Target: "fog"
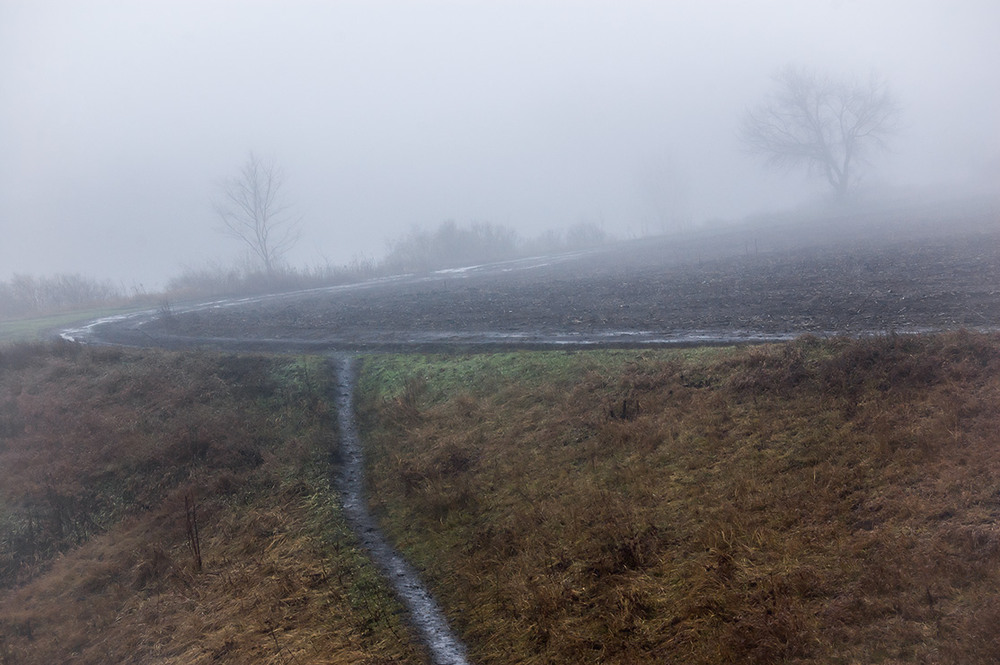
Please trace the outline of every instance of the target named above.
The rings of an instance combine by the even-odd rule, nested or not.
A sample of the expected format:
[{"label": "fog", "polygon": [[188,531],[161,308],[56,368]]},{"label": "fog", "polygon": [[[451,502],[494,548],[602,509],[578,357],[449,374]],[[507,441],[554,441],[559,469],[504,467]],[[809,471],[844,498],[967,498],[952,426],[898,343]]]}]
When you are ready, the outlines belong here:
[{"label": "fog", "polygon": [[826,184],[801,172],[771,172],[742,150],[737,133],[740,114],[770,90],[772,74],[790,62],[849,77],[876,71],[888,81],[903,107],[903,125],[888,152],[863,171],[862,187],[875,193],[940,192],[944,196],[990,191],[1000,180],[1000,2],[981,1],[565,2],[548,1],[416,2],[88,1],[0,0],[0,281],[15,273],[75,272],[153,289],[186,268],[239,260],[240,246],[219,233],[211,202],[219,180],[235,176],[250,150],[273,158],[284,170],[288,200],[302,216],[302,240],[287,257],[295,265],[348,262],[355,256],[380,256],[388,239],[447,220],[504,224],[527,236],[585,221],[623,238],[805,204],[824,197]]}]

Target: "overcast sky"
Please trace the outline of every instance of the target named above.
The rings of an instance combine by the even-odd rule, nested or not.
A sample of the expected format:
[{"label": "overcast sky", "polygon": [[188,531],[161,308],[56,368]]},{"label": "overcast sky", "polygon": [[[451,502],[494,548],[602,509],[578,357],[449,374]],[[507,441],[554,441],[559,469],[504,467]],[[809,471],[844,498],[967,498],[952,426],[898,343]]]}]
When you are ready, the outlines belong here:
[{"label": "overcast sky", "polygon": [[348,262],[354,255],[379,256],[390,238],[449,219],[507,224],[525,235],[589,220],[620,236],[654,231],[664,218],[684,217],[696,223],[794,205],[823,193],[823,184],[798,173],[771,173],[741,151],[736,131],[741,113],[770,90],[772,74],[789,62],[862,78],[874,70],[886,78],[904,107],[904,124],[891,153],[876,160],[863,176],[868,187],[994,187],[1000,180],[1000,5],[996,0],[634,1],[372,1],[0,0],[0,276],[72,272],[154,288],[185,268],[236,261],[240,247],[218,233],[211,202],[219,180],[236,174],[250,150],[273,158],[285,170],[287,198],[303,217],[302,240],[289,258],[295,265]]}]

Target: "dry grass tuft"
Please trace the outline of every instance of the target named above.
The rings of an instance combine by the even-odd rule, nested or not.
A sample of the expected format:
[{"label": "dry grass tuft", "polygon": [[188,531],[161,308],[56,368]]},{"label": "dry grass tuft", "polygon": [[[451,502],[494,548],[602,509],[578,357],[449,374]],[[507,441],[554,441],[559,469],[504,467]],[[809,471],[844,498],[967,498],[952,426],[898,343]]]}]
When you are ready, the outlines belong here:
[{"label": "dry grass tuft", "polygon": [[[802,338],[792,343],[732,350],[501,354],[460,358],[375,357],[365,362],[363,412],[373,467],[371,483],[384,524],[433,582],[470,644],[472,659],[480,663],[761,663],[898,662],[995,663],[1000,589],[1000,446],[1000,336],[959,332],[933,336],[889,336],[859,340]],[[419,380],[420,391],[408,395],[411,380]]]},{"label": "dry grass tuft", "polygon": [[0,663],[349,663],[424,662],[400,622],[395,603],[362,555],[339,510],[336,493],[329,485],[332,421],[326,398],[329,371],[320,359],[236,356],[33,345],[0,348]]}]

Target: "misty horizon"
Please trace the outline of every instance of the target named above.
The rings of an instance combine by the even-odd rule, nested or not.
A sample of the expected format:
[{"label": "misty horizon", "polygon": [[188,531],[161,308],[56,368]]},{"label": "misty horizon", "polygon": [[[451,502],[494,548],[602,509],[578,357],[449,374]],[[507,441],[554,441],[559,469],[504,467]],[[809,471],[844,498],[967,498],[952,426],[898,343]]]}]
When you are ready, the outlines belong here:
[{"label": "misty horizon", "polygon": [[185,269],[240,261],[240,245],[222,235],[212,205],[220,181],[234,176],[251,150],[272,157],[285,174],[287,200],[302,218],[302,240],[285,257],[291,265],[343,264],[358,256],[377,257],[414,227],[432,228],[447,220],[504,224],[525,238],[585,221],[621,238],[810,204],[827,196],[823,181],[799,171],[770,171],[741,147],[737,131],[741,113],[770,91],[776,71],[790,63],[849,78],[879,72],[899,100],[903,120],[887,154],[875,156],[862,172],[863,192],[904,194],[936,188],[944,196],[994,193],[1000,174],[1000,88],[998,81],[1000,5],[990,2],[713,2],[457,3],[345,2],[243,3],[7,2],[0,0],[0,219],[4,228],[0,281],[14,274],[81,273],[154,290]]}]

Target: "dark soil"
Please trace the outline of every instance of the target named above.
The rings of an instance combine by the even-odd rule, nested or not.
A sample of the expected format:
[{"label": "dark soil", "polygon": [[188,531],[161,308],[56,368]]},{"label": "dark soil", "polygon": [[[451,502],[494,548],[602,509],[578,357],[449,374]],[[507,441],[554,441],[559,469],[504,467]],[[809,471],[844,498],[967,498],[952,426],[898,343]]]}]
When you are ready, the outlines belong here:
[{"label": "dark soil", "polygon": [[551,260],[516,262],[461,272],[453,271],[188,312],[143,324],[143,334],[165,339],[215,338],[219,343],[299,340],[308,345],[347,349],[490,344],[621,343],[677,342],[688,339],[779,338],[805,334],[851,334],[996,327],[1000,321],[1000,216],[984,208],[973,214],[935,212],[912,218],[888,215],[749,225],[627,242],[597,251]]}]

